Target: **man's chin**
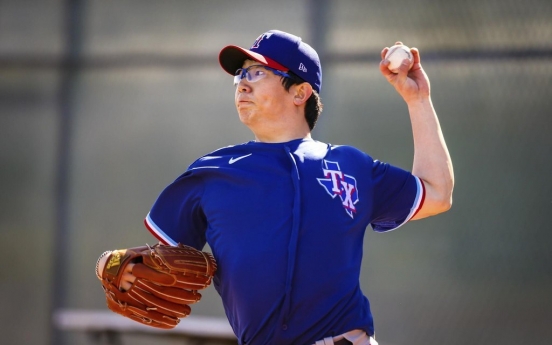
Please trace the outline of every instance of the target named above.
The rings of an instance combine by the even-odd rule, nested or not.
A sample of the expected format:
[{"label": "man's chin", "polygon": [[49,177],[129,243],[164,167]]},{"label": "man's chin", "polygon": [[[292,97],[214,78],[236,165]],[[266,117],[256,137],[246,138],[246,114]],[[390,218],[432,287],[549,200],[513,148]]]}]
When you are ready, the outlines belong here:
[{"label": "man's chin", "polygon": [[246,125],[250,124],[253,117],[253,116],[252,112],[248,111],[241,109],[243,110],[238,110],[238,112],[239,118],[242,123]]}]

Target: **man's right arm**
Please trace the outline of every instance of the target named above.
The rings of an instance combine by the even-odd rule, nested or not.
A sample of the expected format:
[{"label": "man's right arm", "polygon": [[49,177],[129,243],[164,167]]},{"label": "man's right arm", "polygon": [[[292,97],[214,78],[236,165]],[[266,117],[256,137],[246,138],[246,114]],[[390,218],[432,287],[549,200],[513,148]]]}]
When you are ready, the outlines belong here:
[{"label": "man's right arm", "polygon": [[408,63],[402,65],[398,74],[392,73],[387,67],[389,63],[384,58],[387,48],[382,51],[382,61],[380,65],[380,71],[401,96],[407,104],[411,120],[414,143],[414,155],[412,173],[421,179],[424,185],[425,195],[423,206],[412,219],[415,220],[438,214],[447,211],[452,206],[452,195],[454,184],[454,176],[452,163],[437,116],[431,100],[429,79],[421,66],[419,52],[416,48],[412,48],[414,63],[412,68],[408,71]]}]

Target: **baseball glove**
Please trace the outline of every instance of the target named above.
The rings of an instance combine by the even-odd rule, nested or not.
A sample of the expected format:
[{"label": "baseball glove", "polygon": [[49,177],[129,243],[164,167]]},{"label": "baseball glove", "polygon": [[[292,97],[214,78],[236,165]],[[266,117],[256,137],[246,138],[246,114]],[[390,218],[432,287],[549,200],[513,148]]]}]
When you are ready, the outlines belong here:
[{"label": "baseball glove", "polygon": [[[114,312],[146,325],[159,328],[170,329],[175,327],[181,319],[189,315],[191,311],[189,304],[197,303],[202,295],[196,291],[209,287],[217,268],[216,263],[212,255],[181,244],[175,247],[158,244],[153,246],[145,246],[112,251],[109,256],[103,269],[101,279],[108,307]],[[126,265],[133,263],[132,273],[136,278],[130,289],[124,291],[119,287]]]}]

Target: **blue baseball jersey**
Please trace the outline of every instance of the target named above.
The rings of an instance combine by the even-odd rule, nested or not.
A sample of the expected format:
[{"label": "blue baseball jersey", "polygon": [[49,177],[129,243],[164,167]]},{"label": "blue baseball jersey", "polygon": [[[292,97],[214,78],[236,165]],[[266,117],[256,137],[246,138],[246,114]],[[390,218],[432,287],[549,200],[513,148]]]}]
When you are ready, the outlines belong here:
[{"label": "blue baseball jersey", "polygon": [[395,229],[411,219],[423,203],[424,191],[421,180],[404,170],[373,159],[363,152],[350,146],[337,146],[308,139],[301,139],[283,143],[250,142],[220,149],[200,158],[160,194],[145,220],[147,228],[162,242],[173,245],[181,243],[201,249],[208,243],[218,264],[214,285],[222,299],[226,314],[240,344],[311,344],[320,339],[358,329],[374,335],[374,325],[369,302],[362,292],[359,281],[365,231],[368,225],[381,232]]}]

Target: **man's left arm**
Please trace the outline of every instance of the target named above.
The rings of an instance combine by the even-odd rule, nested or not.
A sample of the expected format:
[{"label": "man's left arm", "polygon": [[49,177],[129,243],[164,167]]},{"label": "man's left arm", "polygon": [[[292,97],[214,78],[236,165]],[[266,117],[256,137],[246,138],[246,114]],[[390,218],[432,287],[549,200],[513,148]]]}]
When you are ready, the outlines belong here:
[{"label": "man's left arm", "polygon": [[421,66],[419,51],[415,48],[411,48],[414,61],[412,68],[408,71],[408,63],[402,64],[398,74],[392,73],[387,67],[389,62],[384,59],[387,48],[382,51],[382,61],[380,65],[380,71],[407,103],[412,126],[414,145],[414,154],[412,174],[421,179],[424,185],[425,195],[423,206],[411,220],[415,220],[438,214],[447,211],[452,206],[452,195],[454,184],[454,176],[452,163],[436,112],[431,102],[429,79]]}]

